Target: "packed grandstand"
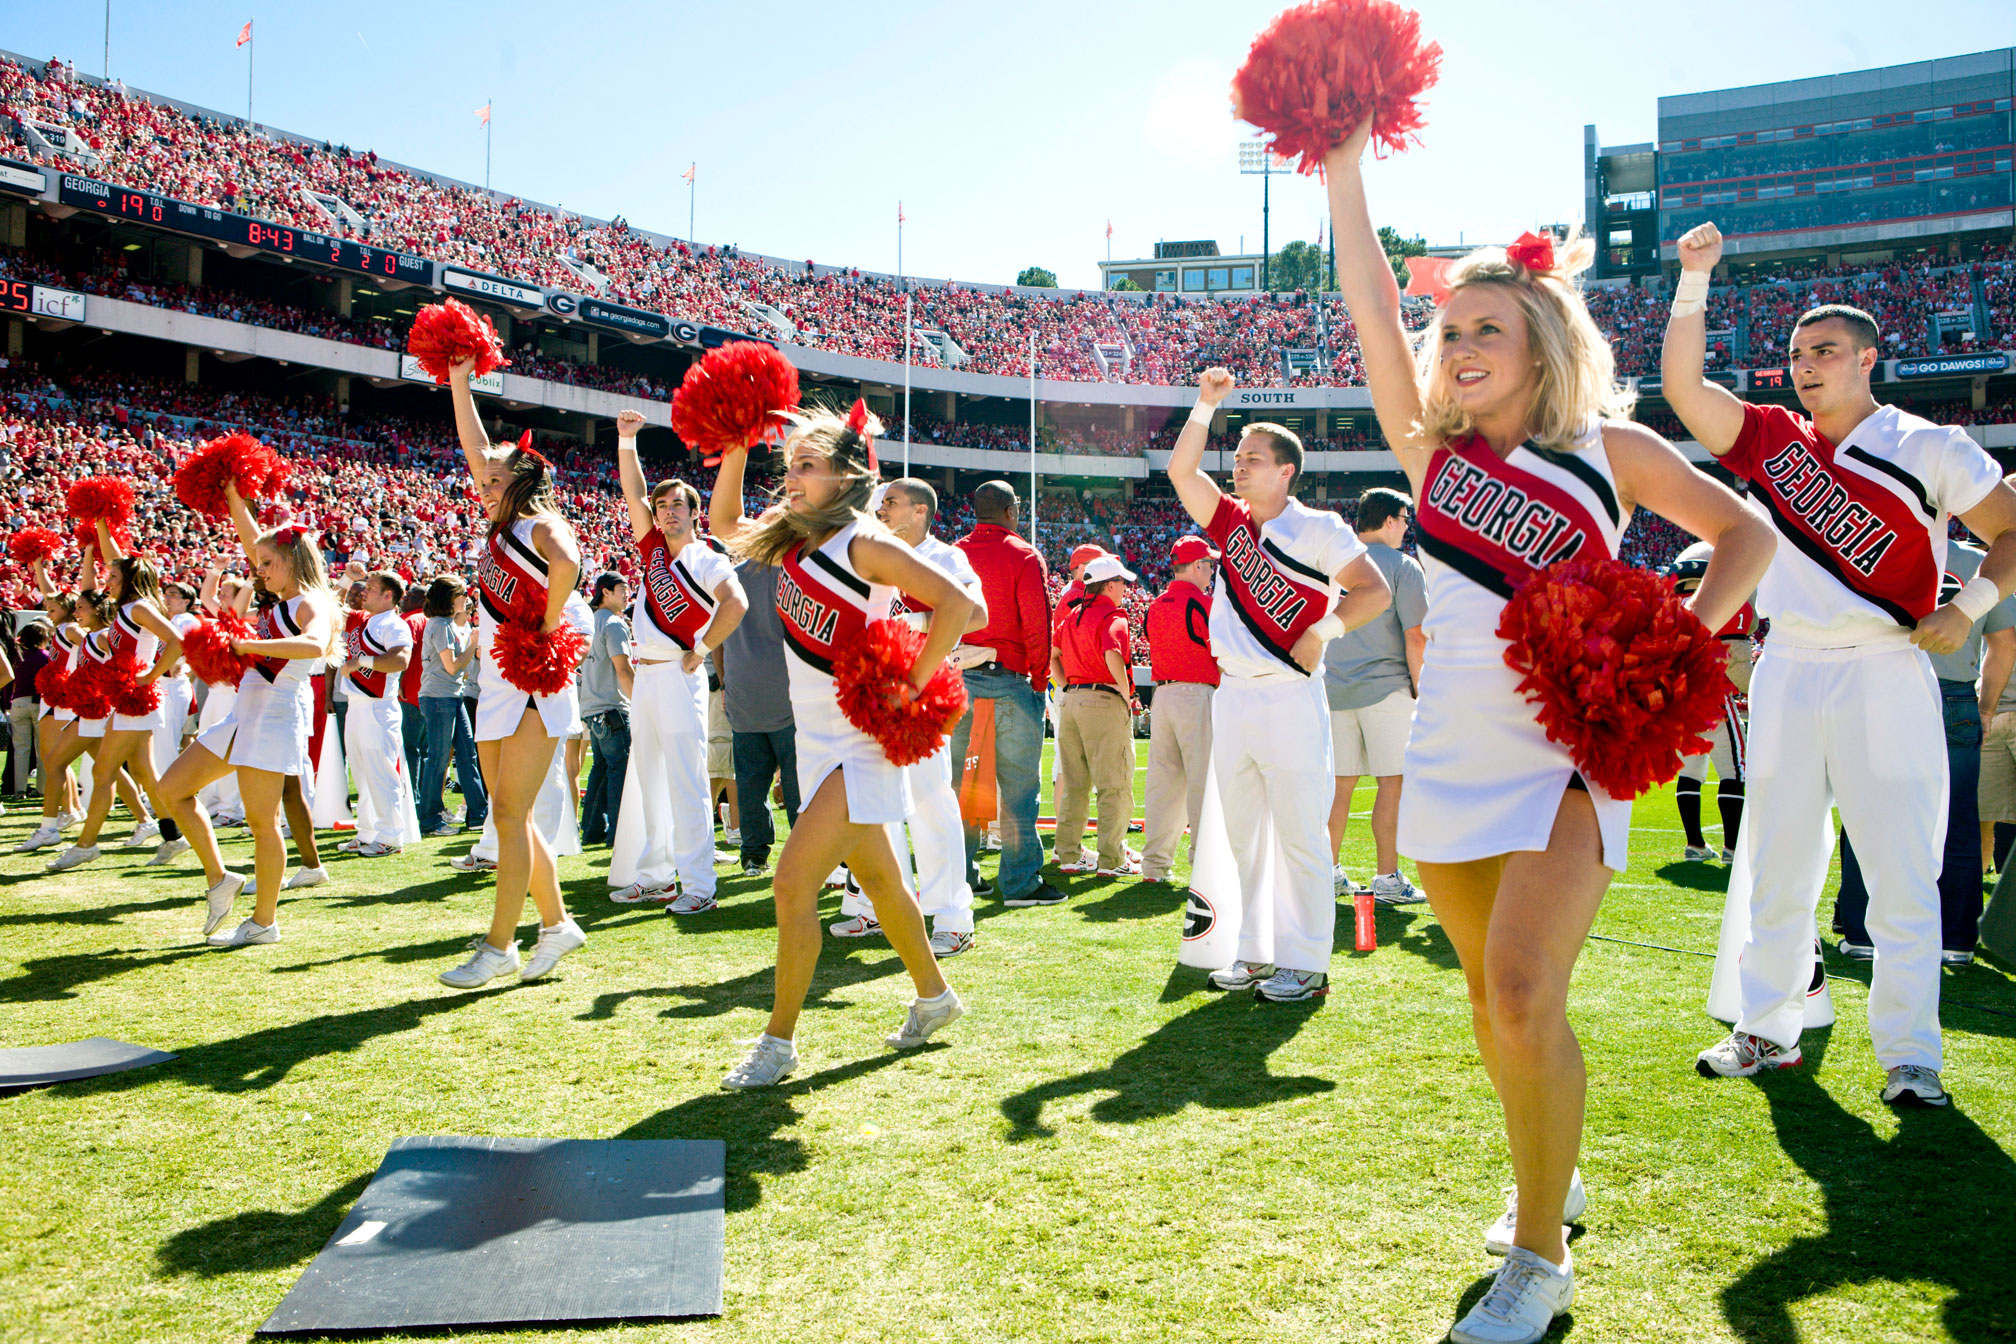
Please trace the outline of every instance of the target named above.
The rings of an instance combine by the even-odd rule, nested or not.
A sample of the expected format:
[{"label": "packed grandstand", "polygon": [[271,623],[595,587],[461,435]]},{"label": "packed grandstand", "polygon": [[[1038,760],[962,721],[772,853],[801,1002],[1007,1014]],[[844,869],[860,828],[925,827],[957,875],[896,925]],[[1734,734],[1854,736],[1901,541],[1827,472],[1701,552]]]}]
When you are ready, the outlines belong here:
[{"label": "packed grandstand", "polygon": [[[1035,528],[1055,576],[1076,543],[1099,541],[1141,573],[1133,617],[1166,577],[1168,544],[1192,527],[1153,469],[1172,443],[1187,396],[1158,396],[1223,363],[1246,389],[1356,389],[1364,382],[1351,324],[1334,295],[1304,292],[1231,298],[1082,292],[896,278],[812,261],[793,262],[652,234],[621,220],[599,221],[386,162],[370,151],[302,138],[80,75],[64,63],[0,57],[0,156],[21,170],[0,210],[0,281],[313,338],[310,357],[281,360],[90,317],[10,318],[0,386],[0,467],[10,528],[58,516],[64,481],[112,468],[141,486],[141,539],[177,577],[195,578],[221,554],[216,529],[166,501],[173,462],[223,428],[248,428],[297,459],[291,504],[324,531],[331,560],[360,559],[414,576],[467,565],[476,532],[443,397],[397,377],[360,376],[338,346],[397,352],[425,291],[330,266],[279,266],[269,246],[205,246],[143,211],[78,206],[92,187],[135,190],[322,239],[348,240],[442,285],[451,267],[534,297],[493,306],[508,336],[513,376],[579,392],[495,403],[511,432],[530,427],[560,465],[589,566],[635,569],[604,430],[619,404],[666,404],[696,346],[744,332],[781,345],[838,399],[860,393],[893,412],[907,348],[914,390],[908,438],[946,501],[936,529],[952,538],[972,523],[962,497],[975,481],[1016,471],[969,449],[1020,454],[1019,489],[1036,482]],[[1887,360],[1997,352],[2016,345],[2016,259],[2007,232],[1923,239],[1878,261],[1762,260],[1739,267],[1711,295],[1711,367],[1730,379],[1777,363],[1797,313],[1819,302],[1851,302],[1878,317]],[[1589,309],[1614,344],[1620,375],[1642,379],[1639,418],[1677,440],[1681,431],[1654,394],[1668,294],[1661,276],[1589,289]],[[2005,428],[2016,420],[2016,388],[1968,366],[1952,377],[1883,389],[1935,420]],[[1287,394],[1281,414],[1318,453],[1371,453],[1383,447],[1364,397],[1303,404]],[[1316,458],[1302,493],[1345,511],[1365,485],[1399,483],[1387,459]],[[586,336],[560,295],[590,296],[632,322],[687,327],[679,340]],[[1625,538],[1626,559],[1656,567],[1685,542],[1671,525],[1641,515]],[[667,430],[645,438],[656,474],[712,483]],[[28,601],[27,575],[0,566],[0,596],[17,608]],[[968,375],[1041,381],[1035,416],[1027,398]],[[1098,382],[1137,389],[1077,402],[1066,385]],[[1230,447],[1236,420],[1212,444]],[[906,343],[904,293],[915,317]]]}]

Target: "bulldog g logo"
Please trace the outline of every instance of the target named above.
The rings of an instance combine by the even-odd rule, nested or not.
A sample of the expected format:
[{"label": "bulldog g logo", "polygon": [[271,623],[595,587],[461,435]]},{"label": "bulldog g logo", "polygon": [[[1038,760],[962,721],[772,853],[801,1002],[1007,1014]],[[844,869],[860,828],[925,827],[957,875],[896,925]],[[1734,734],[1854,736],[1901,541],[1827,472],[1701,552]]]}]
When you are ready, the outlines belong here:
[{"label": "bulldog g logo", "polygon": [[1194,941],[1209,934],[1215,926],[1217,917],[1215,909],[1207,898],[1193,888],[1189,890],[1184,919],[1183,941]]}]

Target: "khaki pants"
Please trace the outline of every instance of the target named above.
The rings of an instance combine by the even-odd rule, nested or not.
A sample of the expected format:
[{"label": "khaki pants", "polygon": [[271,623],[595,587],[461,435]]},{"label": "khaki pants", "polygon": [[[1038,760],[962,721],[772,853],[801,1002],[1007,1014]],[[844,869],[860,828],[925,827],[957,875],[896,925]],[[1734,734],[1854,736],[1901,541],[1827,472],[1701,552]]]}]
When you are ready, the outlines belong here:
[{"label": "khaki pants", "polygon": [[1065,691],[1059,716],[1057,755],[1062,767],[1056,807],[1056,859],[1062,865],[1080,857],[1090,793],[1097,791],[1098,843],[1097,867],[1118,871],[1125,863],[1124,842],[1133,809],[1133,754],[1129,706],[1116,693],[1092,688]]},{"label": "khaki pants", "polygon": [[1143,878],[1159,882],[1169,877],[1178,843],[1187,823],[1192,835],[1192,861],[1211,747],[1212,687],[1199,683],[1170,682],[1157,688],[1153,702],[1145,797],[1146,816],[1142,866]]}]

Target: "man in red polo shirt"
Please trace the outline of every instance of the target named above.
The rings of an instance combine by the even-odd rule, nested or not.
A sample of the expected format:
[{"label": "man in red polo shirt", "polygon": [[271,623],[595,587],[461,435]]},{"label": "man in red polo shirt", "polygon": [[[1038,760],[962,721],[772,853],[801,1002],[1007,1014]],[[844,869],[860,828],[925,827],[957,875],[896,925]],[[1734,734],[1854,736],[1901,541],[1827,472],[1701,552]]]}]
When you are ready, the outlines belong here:
[{"label": "man in red polo shirt", "polygon": [[1132,710],[1138,707],[1133,695],[1132,650],[1127,618],[1120,605],[1134,577],[1115,556],[1099,555],[1083,568],[1084,597],[1062,607],[1060,662],[1064,684],[1056,744],[1063,773],[1056,803],[1056,850],[1060,871],[1071,875],[1093,871],[1095,865],[1086,859],[1082,846],[1090,793],[1096,788],[1099,844],[1096,869],[1100,876],[1129,876],[1141,870],[1123,845],[1133,810]]},{"label": "man in red polo shirt", "polygon": [[1144,881],[1167,882],[1186,821],[1195,843],[1210,752],[1212,694],[1221,679],[1209,636],[1210,597],[1218,554],[1202,536],[1190,535],[1178,539],[1171,549],[1172,581],[1147,610],[1145,628],[1154,684],[1145,804],[1146,819],[1141,874]]}]

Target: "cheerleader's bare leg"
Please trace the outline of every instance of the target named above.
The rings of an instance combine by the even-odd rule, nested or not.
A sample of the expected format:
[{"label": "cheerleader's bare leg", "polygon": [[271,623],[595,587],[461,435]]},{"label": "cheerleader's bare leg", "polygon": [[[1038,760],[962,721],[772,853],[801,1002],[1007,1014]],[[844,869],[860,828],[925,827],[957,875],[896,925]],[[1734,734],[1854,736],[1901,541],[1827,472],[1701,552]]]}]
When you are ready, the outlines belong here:
[{"label": "cheerleader's bare leg", "polygon": [[[37,760],[41,775],[42,815],[44,821],[52,820],[63,811],[67,788],[72,780],[66,763],[58,765],[55,760],[59,741],[67,725],[57,721],[51,713],[37,720]],[[1983,852],[1992,854],[1992,846]]]},{"label": "cheerleader's bare leg", "polygon": [[93,790],[84,824],[77,843],[84,848],[95,845],[106,818],[116,789],[138,823],[147,820],[150,815],[140,796],[142,787],[159,810],[158,789],[151,763],[151,732],[143,730],[108,730],[94,754]]},{"label": "cheerleader's bare leg", "polygon": [[1546,851],[1521,851],[1473,863],[1420,865],[1428,900],[1454,946],[1466,976],[1479,1050],[1503,1108],[1518,1194],[1518,1221],[1513,1243],[1560,1265],[1567,1255],[1561,1219],[1578,1155],[1587,1082],[1582,1052],[1565,1013],[1571,974],[1613,872],[1601,864],[1602,840],[1590,795],[1572,788],[1564,795]]},{"label": "cheerleader's bare leg", "polygon": [[890,942],[912,976],[919,997],[934,998],[948,988],[931,951],[919,904],[904,888],[885,826],[850,822],[843,772],[830,772],[802,809],[780,854],[773,884],[778,930],[778,950],[773,1006],[766,1033],[781,1040],[793,1040],[797,1020],[810,987],[823,942],[816,905],[826,876],[845,860],[872,902]]},{"label": "cheerleader's bare leg", "polygon": [[299,776],[289,775],[284,777],[282,793],[282,805],[288,828],[302,868],[320,868],[319,855],[312,817]]},{"label": "cheerleader's bare leg", "polygon": [[488,943],[501,951],[513,944],[528,892],[538,908],[542,926],[558,925],[567,918],[558,883],[556,862],[549,846],[532,821],[532,809],[550,768],[556,743],[536,711],[528,709],[510,738],[477,743],[483,772],[490,789],[490,803],[498,840],[496,899]]},{"label": "cheerleader's bare leg", "polygon": [[226,872],[206,810],[197,803],[196,796],[202,789],[234,772],[235,768],[198,742],[192,742],[176,759],[160,779],[159,793],[164,809],[170,812],[203,867],[208,885],[213,887],[224,878]]},{"label": "cheerleader's bare leg", "polygon": [[54,818],[61,810],[75,814],[78,810],[76,780],[68,767],[84,754],[87,739],[81,738],[74,720],[59,725],[43,758],[46,764],[44,780],[44,816]]},{"label": "cheerleader's bare leg", "polygon": [[271,926],[277,921],[277,908],[286,865],[286,845],[280,833],[281,802],[286,774],[241,766],[236,769],[239,791],[245,806],[245,817],[254,841],[254,867],[257,893],[252,919],[261,926]]}]

